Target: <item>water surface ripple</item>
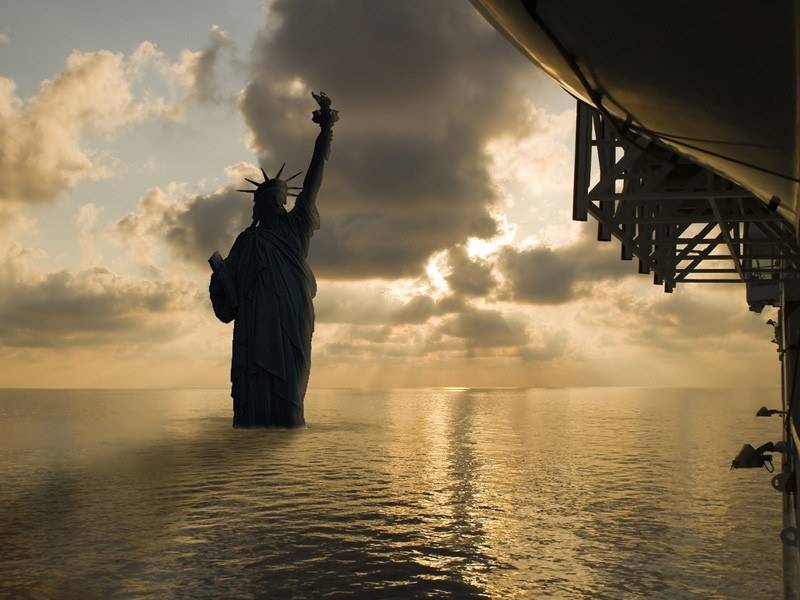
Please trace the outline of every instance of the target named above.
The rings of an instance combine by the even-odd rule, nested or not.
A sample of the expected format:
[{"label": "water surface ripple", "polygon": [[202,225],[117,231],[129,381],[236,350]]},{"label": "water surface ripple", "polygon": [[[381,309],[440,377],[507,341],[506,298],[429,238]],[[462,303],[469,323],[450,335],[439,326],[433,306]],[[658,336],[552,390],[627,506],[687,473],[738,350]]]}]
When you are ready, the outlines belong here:
[{"label": "water surface ripple", "polygon": [[776,598],[781,595],[780,500],[764,471],[729,472],[728,463],[744,441],[756,444],[781,437],[778,420],[753,418],[756,408],[779,399],[775,390],[667,390],[610,388],[554,390],[311,390],[307,399],[307,430],[231,430],[225,391],[0,391],[0,594],[28,598],[552,598]]}]

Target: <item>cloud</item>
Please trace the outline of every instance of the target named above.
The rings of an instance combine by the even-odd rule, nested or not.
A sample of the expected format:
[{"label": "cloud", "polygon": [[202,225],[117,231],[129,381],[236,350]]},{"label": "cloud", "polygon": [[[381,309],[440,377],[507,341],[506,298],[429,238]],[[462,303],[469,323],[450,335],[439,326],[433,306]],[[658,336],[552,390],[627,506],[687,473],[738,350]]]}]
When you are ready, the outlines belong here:
[{"label": "cloud", "polygon": [[589,284],[604,280],[617,279],[638,274],[636,261],[620,261],[620,244],[616,242],[599,242],[594,238],[595,224],[591,223],[583,227],[579,239],[572,244],[555,248],[541,246],[524,249],[507,246],[500,250],[498,264],[507,284],[506,293],[512,300],[535,304],[558,304],[572,301],[590,292],[592,288]]},{"label": "cloud", "polygon": [[[587,303],[579,312],[580,322],[585,326],[605,326],[617,330],[626,343],[632,343],[664,350],[683,350],[697,346],[699,340],[703,340],[702,344],[725,341],[725,351],[735,351],[737,346],[748,346],[748,341],[740,344],[735,340],[747,339],[751,342],[762,342],[768,339],[770,331],[763,325],[771,309],[764,315],[757,315],[749,311],[746,304],[744,286],[716,286],[694,287],[690,285],[682,285],[672,294],[641,294],[630,288],[611,289],[596,295],[592,303]],[[596,310],[598,303],[602,306],[601,310]]]},{"label": "cloud", "polygon": [[432,313],[426,320],[402,321],[379,320],[363,322],[333,324],[321,318],[315,354],[325,364],[347,365],[355,361],[367,361],[384,369],[391,365],[404,368],[419,366],[422,358],[426,368],[442,369],[455,368],[461,370],[475,364],[476,357],[498,365],[504,362],[512,369],[525,364],[549,361],[565,353],[567,336],[562,332],[554,332],[546,328],[531,331],[521,315],[513,312],[462,305],[449,304],[445,301],[438,304],[438,310],[425,312]]},{"label": "cloud", "polygon": [[573,299],[575,295],[573,287],[577,279],[578,268],[576,263],[558,252],[546,247],[535,248],[520,251],[509,247],[503,250],[501,258],[502,269],[509,280],[513,299],[517,301],[546,304],[567,302]]},{"label": "cloud", "polygon": [[6,46],[10,43],[10,39],[9,38],[6,34],[0,33],[0,46]]},{"label": "cloud", "polygon": [[656,302],[647,317],[648,321],[669,335],[678,332],[687,337],[711,337],[724,336],[737,333],[765,339],[769,333],[763,324],[766,318],[748,311],[745,299],[745,287],[742,285],[730,290],[705,290],[705,293],[693,294],[686,293],[666,295]]},{"label": "cloud", "polygon": [[446,278],[448,284],[453,293],[459,296],[468,297],[484,296],[489,293],[496,283],[492,273],[491,265],[486,261],[479,259],[471,259],[464,246],[459,245],[450,250],[448,258],[451,271]]},{"label": "cloud", "polygon": [[132,85],[134,69],[141,61],[135,63],[122,54],[108,51],[82,52],[75,50],[68,56],[64,70],[53,79],[42,82],[36,95],[25,101],[16,96],[14,81],[0,77],[0,203],[21,203],[32,204],[50,201],[82,179],[106,177],[110,174],[109,166],[83,145],[82,138],[88,132],[113,132],[121,127],[148,119],[174,116],[174,108],[162,97],[147,95],[138,100],[134,95]]},{"label": "cloud", "polygon": [[81,265],[87,266],[95,264],[99,260],[99,256],[95,253],[94,243],[98,232],[97,221],[103,210],[92,203],[86,203],[80,207],[74,221],[79,227],[78,239],[81,257],[80,259]]},{"label": "cloud", "polygon": [[252,78],[241,97],[240,108],[251,131],[251,142],[265,166],[287,161],[291,168],[301,168],[311,151],[313,130],[308,117],[314,107],[307,90],[327,90],[343,116],[336,129],[332,153],[320,196],[322,227],[311,244],[311,264],[322,277],[348,279],[413,276],[420,273],[429,255],[475,237],[491,237],[498,228],[487,208],[497,200],[487,166],[490,161],[484,148],[486,141],[527,126],[528,107],[524,100],[532,85],[532,67],[466,4],[447,2],[382,3],[378,11],[372,1],[326,2],[296,0],[270,3],[270,26],[262,32],[254,52]]},{"label": "cloud", "polygon": [[[201,51],[184,50],[179,60],[172,64],[153,42],[144,41],[129,55],[103,50],[91,52],[72,51],[67,58],[63,71],[51,79],[43,81],[36,95],[24,100],[15,95],[15,81],[0,76],[0,204],[37,204],[50,202],[82,180],[109,177],[112,173],[111,162],[86,145],[85,138],[92,133],[111,134],[126,126],[154,119],[174,120],[182,117],[191,101],[217,101],[222,96],[215,69],[222,54],[236,51],[233,43],[219,27],[214,26],[209,33],[209,45]],[[164,95],[155,91],[159,85],[168,90]]]},{"label": "cloud", "polygon": [[251,222],[252,200],[229,187],[219,192],[197,196],[183,206],[165,212],[162,224],[164,238],[168,245],[179,257],[188,262],[205,265],[209,256],[217,249],[226,256],[237,234]]},{"label": "cloud", "polygon": [[226,32],[217,25],[213,25],[208,34],[208,45],[200,51],[194,51],[186,49],[181,52],[178,62],[169,66],[189,89],[189,100],[199,102],[216,103],[231,99],[224,94],[217,72],[220,61],[227,55],[230,62],[236,66],[236,45]]},{"label": "cloud", "polygon": [[21,215],[19,211],[12,207],[4,206],[0,205],[0,234],[9,233],[13,230],[17,230],[21,223],[24,224],[28,219]]},{"label": "cloud", "polygon": [[188,195],[179,185],[173,184],[164,188],[156,187],[147,191],[139,201],[137,210],[126,215],[115,224],[113,229],[117,236],[128,245],[137,263],[152,264],[154,246],[162,241],[177,258],[186,263],[207,269],[207,259],[216,250],[226,255],[238,233],[251,222],[252,198],[237,192],[230,186],[206,195]]},{"label": "cloud", "polygon": [[524,362],[529,363],[544,361],[549,361],[566,354],[567,346],[566,338],[563,332],[555,334],[542,335],[541,339],[520,348],[518,354]]},{"label": "cloud", "polygon": [[487,347],[520,346],[526,345],[529,339],[524,327],[519,323],[511,323],[500,311],[470,308],[459,313],[444,322],[438,329],[440,333],[463,340],[470,347]]},{"label": "cloud", "polygon": [[64,270],[47,273],[37,273],[29,268],[31,252],[16,246],[7,253],[0,264],[0,347],[51,347],[100,346],[131,342],[148,342],[173,338],[179,332],[174,316],[193,307],[195,301],[189,289],[174,282],[137,280],[118,275],[103,267],[96,267],[75,272]]},{"label": "cloud", "polygon": [[327,281],[319,287],[315,303],[315,311],[317,322],[324,323],[392,326],[415,324],[423,324],[433,317],[460,311],[464,304],[452,297],[446,297],[436,301],[421,292],[406,298],[401,298],[392,294],[393,285],[384,281],[360,282],[345,282]]}]

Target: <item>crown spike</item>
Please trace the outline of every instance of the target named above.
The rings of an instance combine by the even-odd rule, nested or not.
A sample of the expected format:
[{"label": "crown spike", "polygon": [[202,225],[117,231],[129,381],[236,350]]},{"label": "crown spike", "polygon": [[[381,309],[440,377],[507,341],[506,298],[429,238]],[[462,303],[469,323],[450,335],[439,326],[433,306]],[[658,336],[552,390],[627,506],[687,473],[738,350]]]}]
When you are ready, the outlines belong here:
[{"label": "crown spike", "polygon": [[239,192],[254,194],[256,193],[256,190],[237,189],[236,191]]},{"label": "crown spike", "polygon": [[281,175],[286,163],[284,162],[280,168],[278,172],[275,177],[275,179],[278,179],[280,176]]},{"label": "crown spike", "polygon": [[299,175],[303,173],[303,170],[302,170],[287,178],[285,181],[288,182],[290,181]]},{"label": "crown spike", "polygon": [[266,172],[263,167],[261,167],[261,171],[264,177],[265,182],[270,180]]},{"label": "crown spike", "polygon": [[256,186],[260,186],[261,184],[251,179],[247,178],[245,178],[246,181]]}]

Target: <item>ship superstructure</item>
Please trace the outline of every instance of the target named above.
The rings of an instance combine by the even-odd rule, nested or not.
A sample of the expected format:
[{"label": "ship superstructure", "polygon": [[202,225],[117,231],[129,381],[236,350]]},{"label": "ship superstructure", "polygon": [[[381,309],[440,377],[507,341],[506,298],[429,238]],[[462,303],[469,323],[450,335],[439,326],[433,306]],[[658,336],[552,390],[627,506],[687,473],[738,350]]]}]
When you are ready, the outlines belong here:
[{"label": "ship superstructure", "polygon": [[745,284],[749,309],[760,313],[766,305],[778,307],[778,320],[773,322],[782,376],[782,408],[763,408],[758,415],[783,418],[784,440],[744,447],[733,463],[738,467],[771,467],[771,451],[781,454],[780,471],[772,478],[772,486],[783,495],[784,521],[779,543],[783,545],[785,598],[799,598],[798,505],[795,472],[800,462],[798,428],[800,413],[800,390],[797,381],[800,357],[800,249],[798,242],[798,201],[800,190],[799,62],[800,1],[772,2],[733,1],[648,3],[620,0],[606,3],[581,0],[471,0],[481,14],[527,56],[577,99],[573,220],[596,219],[598,241],[619,240],[622,260],[637,260],[639,273],[647,274],[668,293],[683,284]]}]

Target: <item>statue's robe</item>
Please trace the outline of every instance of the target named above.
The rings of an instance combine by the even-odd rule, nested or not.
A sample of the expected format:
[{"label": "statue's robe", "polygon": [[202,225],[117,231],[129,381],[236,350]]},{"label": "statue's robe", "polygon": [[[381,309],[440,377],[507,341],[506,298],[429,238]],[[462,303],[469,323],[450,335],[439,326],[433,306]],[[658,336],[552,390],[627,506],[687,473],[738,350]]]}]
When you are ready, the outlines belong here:
[{"label": "statue's robe", "polygon": [[224,323],[235,319],[233,340],[231,378],[234,409],[234,426],[273,426],[295,427],[304,425],[304,400],[310,372],[311,343],[314,326],[314,310],[312,300],[316,293],[316,280],[306,261],[311,236],[319,226],[319,216],[311,194],[300,193],[291,212],[284,211],[273,225],[250,227],[237,237],[225,262],[234,281],[239,305],[234,309],[217,274],[212,274],[210,290],[215,313]]}]

